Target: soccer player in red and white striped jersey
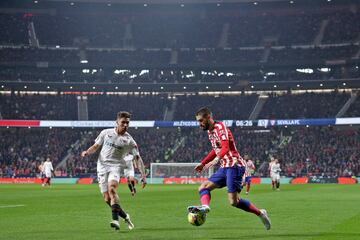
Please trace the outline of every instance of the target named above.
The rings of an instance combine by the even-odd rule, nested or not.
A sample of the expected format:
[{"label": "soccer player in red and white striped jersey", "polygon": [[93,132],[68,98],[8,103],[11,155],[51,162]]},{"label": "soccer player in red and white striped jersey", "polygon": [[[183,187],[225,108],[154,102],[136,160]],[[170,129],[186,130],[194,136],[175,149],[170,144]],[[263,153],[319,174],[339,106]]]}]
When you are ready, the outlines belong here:
[{"label": "soccer player in red and white striped jersey", "polygon": [[244,158],[246,161],[246,170],[245,170],[243,186],[247,185],[246,186],[246,195],[248,195],[250,189],[251,183],[251,179],[252,175],[256,169],[254,164],[252,160],[250,159],[248,155],[245,155]]},{"label": "soccer player in red and white striped jersey", "polygon": [[213,148],[209,153],[195,168],[196,171],[200,172],[204,169],[212,167],[220,162],[220,168],[205,182],[199,187],[200,199],[202,206],[189,206],[187,211],[192,212],[203,211],[205,214],[211,210],[209,206],[211,198],[210,192],[215,189],[220,188],[227,187],[228,197],[229,202],[232,206],[257,215],[261,219],[267,230],[270,230],[271,224],[265,209],[259,209],[247,200],[240,198],[239,193],[242,186],[242,180],[245,170],[245,165],[246,163],[242,158],[236,148],[233,136],[230,130],[222,122],[214,121],[211,112],[208,108],[205,107],[198,110],[196,114],[196,118],[200,126],[203,130],[207,131],[209,139]]}]

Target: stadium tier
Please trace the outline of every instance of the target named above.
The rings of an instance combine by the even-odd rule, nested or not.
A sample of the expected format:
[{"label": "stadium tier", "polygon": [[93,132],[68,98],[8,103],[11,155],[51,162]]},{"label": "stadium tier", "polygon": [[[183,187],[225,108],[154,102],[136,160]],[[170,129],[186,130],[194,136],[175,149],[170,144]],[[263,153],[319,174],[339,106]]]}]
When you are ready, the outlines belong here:
[{"label": "stadium tier", "polygon": [[[331,177],[360,175],[360,169],[360,137],[360,130],[349,128],[321,127],[295,127],[293,128],[273,128],[269,130],[261,131],[252,129],[248,130],[237,128],[232,129],[237,147],[242,155],[250,155],[257,167],[257,176],[268,176],[267,163],[270,156],[277,156],[281,162],[284,176],[294,177],[301,176],[326,176]],[[94,142],[100,130],[55,128],[51,129],[17,128],[19,129],[0,129],[1,137],[0,177],[9,177],[37,176],[40,163],[48,156],[52,159],[55,169],[56,175],[60,177],[87,176],[96,174],[96,155],[89,158],[82,159],[80,155],[81,151]],[[148,169],[151,162],[168,163],[176,163],[198,162],[208,152],[211,147],[207,139],[207,134],[196,128],[175,128],[153,129],[130,129],[130,133],[137,141],[143,159]]]}]

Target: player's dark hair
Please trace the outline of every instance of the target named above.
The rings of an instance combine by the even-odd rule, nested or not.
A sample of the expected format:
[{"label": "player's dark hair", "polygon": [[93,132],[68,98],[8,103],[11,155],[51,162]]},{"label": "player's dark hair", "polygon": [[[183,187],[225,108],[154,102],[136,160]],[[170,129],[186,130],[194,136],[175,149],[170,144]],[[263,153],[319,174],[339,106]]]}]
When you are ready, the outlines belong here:
[{"label": "player's dark hair", "polygon": [[211,116],[212,114],[211,110],[207,107],[203,107],[201,108],[196,112],[196,116],[200,115],[204,117]]},{"label": "player's dark hair", "polygon": [[125,111],[120,111],[122,112],[118,112],[117,115],[117,119],[124,118],[130,118],[131,116],[131,114],[130,113]]}]

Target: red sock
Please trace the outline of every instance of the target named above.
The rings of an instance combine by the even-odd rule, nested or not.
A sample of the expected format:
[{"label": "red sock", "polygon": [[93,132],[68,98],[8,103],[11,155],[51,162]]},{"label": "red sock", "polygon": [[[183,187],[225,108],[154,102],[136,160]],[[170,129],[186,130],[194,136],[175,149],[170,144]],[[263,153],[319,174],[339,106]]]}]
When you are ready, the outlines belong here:
[{"label": "red sock", "polygon": [[249,192],[250,186],[250,184],[247,184],[246,191],[247,192]]},{"label": "red sock", "polygon": [[250,212],[256,214],[258,217],[261,213],[260,210],[253,204],[247,200],[243,199],[240,199],[238,202],[236,207],[248,212]]},{"label": "red sock", "polygon": [[206,205],[209,206],[211,198],[210,192],[209,189],[203,189],[201,190],[200,191],[200,200],[202,205]]}]

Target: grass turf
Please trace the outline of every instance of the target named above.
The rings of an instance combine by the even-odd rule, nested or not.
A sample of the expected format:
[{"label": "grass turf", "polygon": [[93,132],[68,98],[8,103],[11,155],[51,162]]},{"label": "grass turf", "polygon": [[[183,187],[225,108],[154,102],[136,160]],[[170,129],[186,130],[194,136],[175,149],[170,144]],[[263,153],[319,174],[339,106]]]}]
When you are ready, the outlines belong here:
[{"label": "grass turf", "polygon": [[[327,239],[360,239],[360,185],[339,185],[335,184],[303,185],[283,185],[281,191],[277,192],[271,191],[269,185],[254,185],[249,196],[241,195],[261,208],[266,208],[273,224],[271,231],[266,231],[260,221],[256,216],[232,207],[227,203],[227,198],[225,189],[213,191],[211,204],[212,210],[208,215],[206,223],[200,227],[194,227],[187,223],[186,206],[200,203],[196,185],[149,185],[142,191],[138,185],[138,193],[135,197],[131,197],[126,185],[121,185],[119,192],[121,204],[125,210],[130,213],[135,226],[134,231],[129,231],[122,221],[120,231],[115,231],[109,227],[111,215],[109,207],[103,203],[97,185],[92,185],[54,185],[50,188],[45,189],[38,185],[0,185],[0,239],[12,240],[19,239],[85,239],[89,240],[98,239],[249,239]],[[13,207],[9,205],[25,205]]]}]

